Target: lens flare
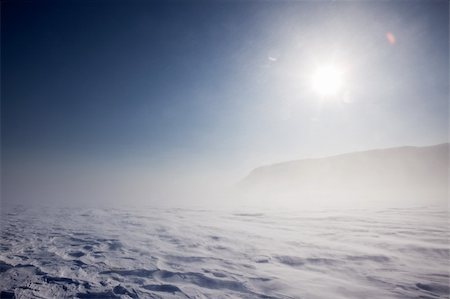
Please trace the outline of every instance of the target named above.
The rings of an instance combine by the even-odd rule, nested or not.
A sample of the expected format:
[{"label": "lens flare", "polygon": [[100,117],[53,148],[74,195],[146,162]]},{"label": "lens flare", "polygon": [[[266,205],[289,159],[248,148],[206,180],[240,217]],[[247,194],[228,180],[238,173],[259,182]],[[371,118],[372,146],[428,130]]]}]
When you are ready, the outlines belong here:
[{"label": "lens flare", "polygon": [[386,35],[385,34],[387,40],[389,44],[394,45],[396,43],[396,39],[393,33],[389,32],[387,32]]}]

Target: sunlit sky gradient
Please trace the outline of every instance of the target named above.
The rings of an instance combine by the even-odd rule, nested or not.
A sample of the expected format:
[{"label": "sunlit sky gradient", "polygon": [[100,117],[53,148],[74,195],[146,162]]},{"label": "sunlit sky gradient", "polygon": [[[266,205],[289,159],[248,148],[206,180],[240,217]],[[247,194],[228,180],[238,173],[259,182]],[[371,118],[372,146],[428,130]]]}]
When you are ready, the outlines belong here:
[{"label": "sunlit sky gradient", "polygon": [[[2,131],[2,198],[14,200],[37,194],[42,197],[58,197],[83,187],[72,187],[72,177],[61,174],[81,172],[102,179],[104,185],[119,185],[128,180],[146,187],[142,189],[129,187],[142,196],[150,196],[156,186],[172,189],[174,181],[182,185],[202,184],[215,178],[231,184],[244,176],[254,167],[279,161],[321,156],[357,150],[405,145],[425,145],[446,142],[448,137],[449,4],[444,1],[259,2],[233,1],[146,2],[142,1],[38,1],[2,3],[1,111]],[[339,65],[345,72],[345,89],[332,100],[325,100],[311,87],[311,77],[317,68],[330,63]],[[55,176],[59,179],[59,189],[46,189],[42,186],[53,185]]]}]

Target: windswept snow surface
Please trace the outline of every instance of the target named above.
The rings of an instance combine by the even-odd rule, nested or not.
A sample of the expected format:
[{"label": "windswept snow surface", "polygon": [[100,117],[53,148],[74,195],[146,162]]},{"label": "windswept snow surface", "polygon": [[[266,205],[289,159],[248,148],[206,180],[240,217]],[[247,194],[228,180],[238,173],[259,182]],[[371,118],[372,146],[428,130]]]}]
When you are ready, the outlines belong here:
[{"label": "windswept snow surface", "polygon": [[450,259],[448,213],[444,208],[328,211],[287,211],[240,212],[179,209],[43,209],[16,207],[2,209],[1,222],[0,286],[1,298],[177,298],[449,298],[449,267]]}]

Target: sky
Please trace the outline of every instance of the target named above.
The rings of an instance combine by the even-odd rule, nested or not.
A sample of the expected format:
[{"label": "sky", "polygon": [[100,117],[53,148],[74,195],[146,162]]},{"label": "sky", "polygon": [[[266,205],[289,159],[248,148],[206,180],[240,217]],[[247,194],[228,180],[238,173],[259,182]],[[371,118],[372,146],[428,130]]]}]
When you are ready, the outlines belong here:
[{"label": "sky", "polygon": [[[103,197],[161,199],[185,195],[192,186],[209,188],[236,183],[257,166],[296,159],[329,155],[360,150],[408,145],[430,145],[448,141],[449,29],[449,5],[447,1],[132,1],[6,1],[2,2],[1,46],[1,115],[2,201],[77,200]],[[329,65],[336,66],[342,74],[342,85],[338,94],[327,98],[312,89],[311,78],[316,70]]]}]

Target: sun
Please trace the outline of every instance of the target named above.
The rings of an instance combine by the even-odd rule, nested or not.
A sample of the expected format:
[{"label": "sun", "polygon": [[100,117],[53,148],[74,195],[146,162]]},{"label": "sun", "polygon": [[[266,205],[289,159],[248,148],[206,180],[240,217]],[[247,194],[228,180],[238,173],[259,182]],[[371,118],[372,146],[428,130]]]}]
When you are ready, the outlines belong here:
[{"label": "sun", "polygon": [[338,67],[334,65],[325,65],[317,68],[312,77],[312,88],[315,92],[324,97],[330,97],[338,95],[342,90],[344,83],[344,78],[342,70]]}]

